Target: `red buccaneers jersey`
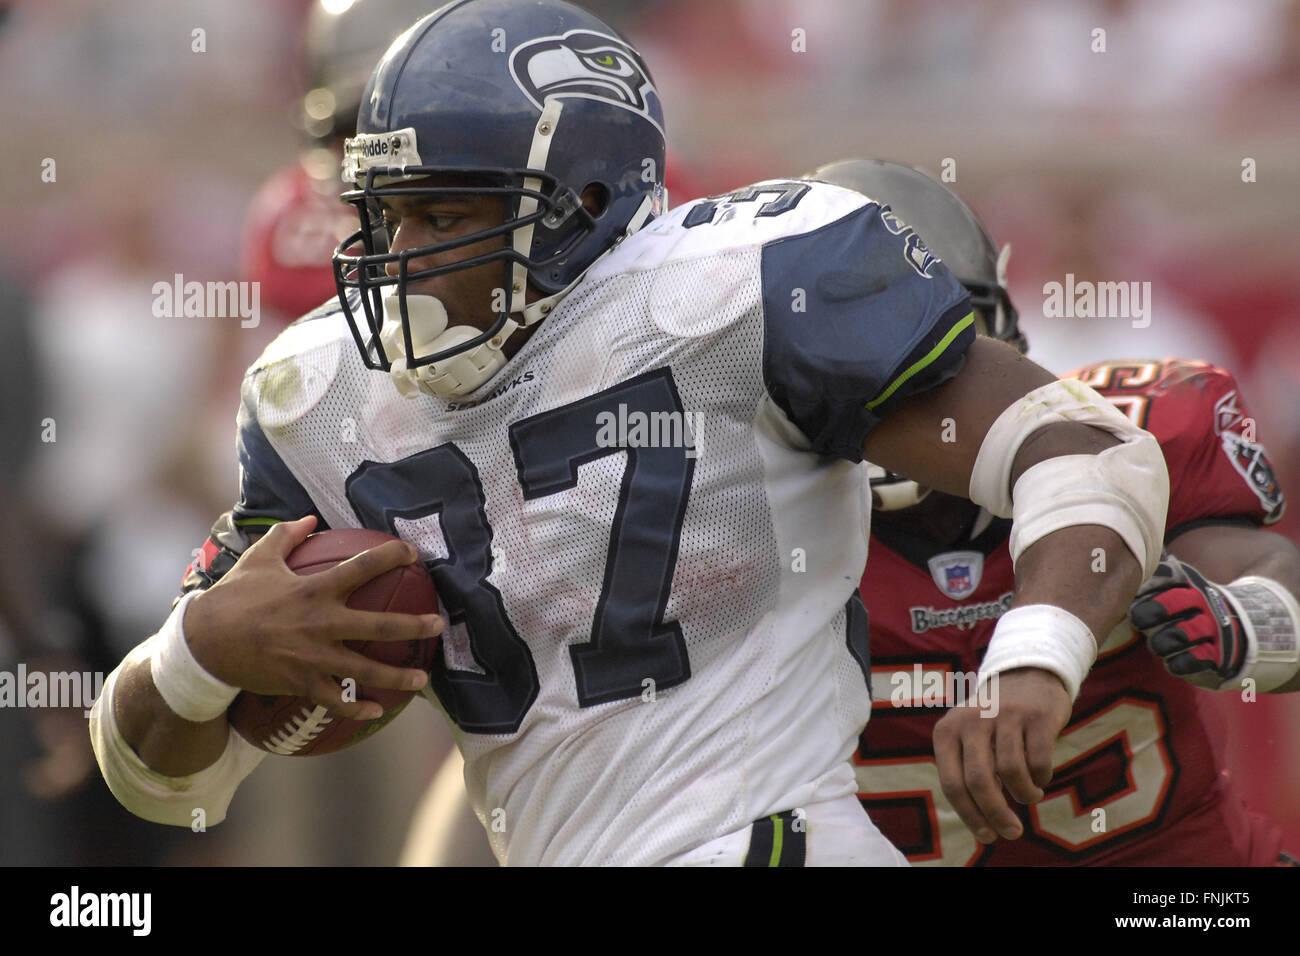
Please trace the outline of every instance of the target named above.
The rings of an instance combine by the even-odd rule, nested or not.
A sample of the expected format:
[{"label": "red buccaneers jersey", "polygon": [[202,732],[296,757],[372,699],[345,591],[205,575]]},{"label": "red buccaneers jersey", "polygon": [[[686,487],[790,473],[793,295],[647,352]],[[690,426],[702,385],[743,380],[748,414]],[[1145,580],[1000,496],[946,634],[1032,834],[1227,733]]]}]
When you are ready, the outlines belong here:
[{"label": "red buccaneers jersey", "polygon": [[[932,731],[948,705],[968,694],[998,617],[1011,602],[1015,577],[1006,543],[1010,522],[980,516],[969,540],[941,550],[880,521],[874,527],[861,593],[869,612],[873,695],[872,715],[854,758],[861,799],[876,824],[917,865],[1267,865],[1277,861],[1281,837],[1275,826],[1247,812],[1226,771],[1220,721],[1207,693],[1170,675],[1126,622],[1111,633],[1082,687],[1069,724],[1055,745],[1053,779],[1042,802],[1026,808],[1011,800],[1025,825],[1023,838],[982,847],[960,821],[942,794],[932,751]],[[1106,396],[1161,442],[1172,481],[1166,540],[1199,522],[1237,519],[1265,525],[1279,519],[1285,502],[1232,375],[1207,363],[1169,359],[1102,363],[1071,373]]]},{"label": "red buccaneers jersey", "polygon": [[336,295],[331,256],[338,243],[360,227],[355,208],[340,202],[339,157],[322,149],[304,153],[262,185],[253,201],[245,225],[241,251],[241,278],[260,283],[262,307],[272,310],[285,325]]}]

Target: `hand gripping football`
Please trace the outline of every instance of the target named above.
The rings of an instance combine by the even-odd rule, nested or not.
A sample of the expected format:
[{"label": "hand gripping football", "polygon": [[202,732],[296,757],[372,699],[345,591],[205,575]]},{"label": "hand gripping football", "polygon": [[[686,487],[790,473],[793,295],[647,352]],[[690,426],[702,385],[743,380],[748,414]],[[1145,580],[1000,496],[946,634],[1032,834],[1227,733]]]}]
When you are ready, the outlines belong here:
[{"label": "hand gripping football", "polygon": [[[412,697],[414,692],[355,686],[355,700],[372,700],[383,706],[384,714],[374,721],[352,720],[334,716],[308,698],[288,695],[268,696],[241,691],[227,712],[230,723],[246,740],[274,754],[301,756],[329,753],[349,747],[377,732],[399,714]],[[349,598],[346,606],[359,610],[427,614],[439,611],[433,580],[423,566],[418,562],[390,570],[361,586]],[[338,529],[312,534],[290,554],[286,564],[300,575],[322,572],[366,550],[394,539],[386,533],[362,529]],[[401,642],[379,641],[346,641],[347,646],[369,658],[395,666],[430,670],[440,647],[440,638],[430,638]],[[347,675],[334,675],[342,681]]]}]

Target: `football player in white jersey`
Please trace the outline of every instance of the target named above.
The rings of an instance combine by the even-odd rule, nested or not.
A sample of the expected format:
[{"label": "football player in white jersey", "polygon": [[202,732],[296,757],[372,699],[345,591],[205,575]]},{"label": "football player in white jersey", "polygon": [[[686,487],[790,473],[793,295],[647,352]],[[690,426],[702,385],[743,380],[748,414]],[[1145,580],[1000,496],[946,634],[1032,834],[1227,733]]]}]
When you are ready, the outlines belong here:
[{"label": "football player in white jersey", "polygon": [[[263,756],[230,728],[224,712],[238,690],[306,695],[341,717],[376,718],[378,704],[341,699],[340,677],[368,686],[420,688],[454,725],[471,800],[503,864],[891,864],[903,861],[861,811],[848,758],[869,712],[867,626],[856,588],[865,563],[871,497],[863,457],[1016,520],[1017,607],[1003,617],[980,678],[1001,688],[996,717],[971,711],[944,774],[963,783],[990,839],[1020,832],[1000,789],[1036,801],[1050,774],[1051,747],[1097,647],[1158,558],[1169,482],[1155,441],[1088,388],[1056,379],[1002,344],[975,338],[969,296],[909,227],[860,194],[816,182],[770,181],[663,213],[663,119],[657,91],[637,51],[594,16],[559,0],[456,0],[396,38],[371,77],[343,169],[362,229],[334,255],[339,297],[289,327],[246,374],[239,420],[240,500],[220,521],[170,618],[108,678],[90,727],[105,781],[128,809],[155,821],[189,826],[196,806],[219,823],[237,786]],[[349,591],[383,571],[419,559],[432,571],[447,620],[345,609]],[[298,579],[283,560],[310,531],[365,526],[402,537],[328,571]],[[342,639],[409,639],[442,635],[442,657],[429,674],[379,665],[345,649]],[[1104,575],[1088,572],[1097,547],[1110,555]]]}]

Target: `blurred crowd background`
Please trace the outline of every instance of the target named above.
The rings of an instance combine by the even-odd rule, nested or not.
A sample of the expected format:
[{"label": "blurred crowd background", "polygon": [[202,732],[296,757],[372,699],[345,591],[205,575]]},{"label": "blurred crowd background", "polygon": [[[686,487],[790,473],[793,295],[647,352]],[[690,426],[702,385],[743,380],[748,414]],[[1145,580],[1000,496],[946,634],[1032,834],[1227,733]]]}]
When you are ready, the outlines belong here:
[{"label": "blurred crowd background", "polygon": [[[1177,356],[1210,360],[1234,372],[1287,492],[1300,496],[1300,283],[1300,3],[1295,0],[979,0],[591,0],[585,3],[639,45],[663,95],[668,122],[671,199],[673,203],[852,156],[894,159],[956,176],[949,184],[983,217],[996,241],[1011,243],[1010,286],[1036,361],[1058,372],[1101,358]],[[9,238],[0,267],[0,463],[0,670],[37,666],[106,672],[164,619],[192,553],[236,493],[233,429],[241,371],[290,318],[263,300],[261,320],[155,316],[153,283],[256,278],[260,188],[317,163],[302,104],[310,79],[304,39],[314,0],[22,0],[0,4],[0,143],[10,172],[0,180],[0,212]],[[416,800],[450,745],[442,722],[419,700],[389,730],[354,752],[307,761],[269,757],[234,802],[230,821],[202,835],[143,824],[115,805],[94,768],[81,712],[0,710],[0,863],[394,863]],[[1300,848],[1300,698],[1243,703],[1225,695],[1233,769],[1253,806],[1283,822],[1293,854]],[[1043,284],[1078,280],[1151,282],[1151,324],[1142,329],[1125,319],[1046,319]],[[1275,529],[1300,542],[1300,504]]]}]

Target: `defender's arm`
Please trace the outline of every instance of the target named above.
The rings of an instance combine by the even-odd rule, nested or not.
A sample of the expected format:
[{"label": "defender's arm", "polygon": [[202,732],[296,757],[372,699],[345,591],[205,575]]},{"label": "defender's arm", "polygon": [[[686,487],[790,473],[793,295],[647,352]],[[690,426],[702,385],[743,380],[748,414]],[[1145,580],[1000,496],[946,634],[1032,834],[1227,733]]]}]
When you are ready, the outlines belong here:
[{"label": "defender's arm", "polygon": [[1245,524],[1216,523],[1193,528],[1172,539],[1168,547],[1174,558],[1164,560],[1154,576],[1144,584],[1129,613],[1134,626],[1143,631],[1153,652],[1164,658],[1170,672],[1206,689],[1241,690],[1248,678],[1259,692],[1285,693],[1300,690],[1300,550],[1285,537]]},{"label": "defender's arm", "polygon": [[1140,582],[1158,563],[1168,497],[1168,476],[1157,443],[1092,390],[1061,382],[1006,345],[981,337],[968,348],[965,367],[945,384],[901,404],[866,438],[863,451],[870,461],[948,493],[966,496],[999,515],[1014,517],[1011,548],[1017,574],[1016,606],[1001,619],[981,669],[981,683],[999,674],[997,712],[984,719],[974,708],[955,708],[937,725],[934,742],[941,782],[956,811],[981,840],[1019,837],[1022,827],[1002,795],[1003,784],[1021,802],[1037,802],[1051,778],[1052,745],[1068,720],[1071,703],[1096,654],[1095,633],[1106,634],[1123,616]]}]

